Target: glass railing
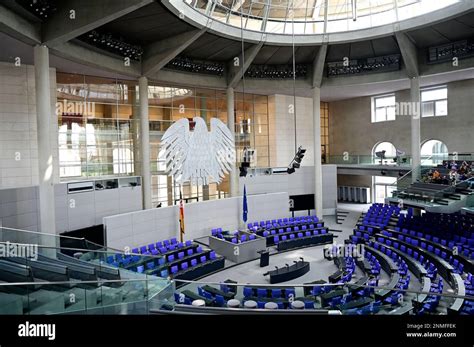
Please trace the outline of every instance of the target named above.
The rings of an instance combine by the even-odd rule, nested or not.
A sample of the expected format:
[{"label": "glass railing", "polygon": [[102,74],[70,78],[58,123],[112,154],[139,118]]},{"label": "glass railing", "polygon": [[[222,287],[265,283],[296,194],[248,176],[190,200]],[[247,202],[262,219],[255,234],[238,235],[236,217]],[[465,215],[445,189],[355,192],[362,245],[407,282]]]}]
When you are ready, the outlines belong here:
[{"label": "glass railing", "polygon": [[[417,291],[397,288],[394,284],[376,285],[367,284],[374,280],[364,277],[352,283],[339,283],[331,284],[324,281],[317,281],[305,284],[260,284],[239,283],[228,280],[224,282],[213,282],[174,280],[176,290],[173,297],[164,307],[167,311],[173,306],[176,312],[201,313],[217,313],[224,314],[239,311],[247,312],[251,310],[266,311],[275,309],[281,313],[290,313],[300,309],[310,312],[332,313],[347,315],[382,314],[447,314],[452,310],[458,312],[466,302],[474,300],[473,296],[460,295],[444,290],[440,293],[430,289]],[[428,285],[422,280],[421,287]],[[161,310],[152,310],[154,314]]]},{"label": "glass railing", "polygon": [[20,232],[15,240],[24,240],[20,243],[4,239],[13,234],[13,230],[2,230],[0,246],[2,253],[0,260],[0,314],[23,314],[27,315],[48,314],[147,314],[151,308],[160,308],[173,295],[174,285],[169,279],[143,273],[134,272],[138,266],[146,267],[146,263],[157,261],[159,257],[131,254],[135,261],[125,266],[114,266],[107,263],[106,258],[126,255],[110,249],[104,250],[97,249],[91,250],[91,244],[84,248],[74,248],[50,246],[43,246],[38,243],[61,243],[58,237],[41,234],[34,237],[34,233]]},{"label": "glass railing", "polygon": [[406,156],[400,157],[389,157],[382,159],[372,155],[346,154],[344,155],[330,155],[326,157],[328,164],[351,165],[381,165],[404,166],[411,166],[411,157]]}]

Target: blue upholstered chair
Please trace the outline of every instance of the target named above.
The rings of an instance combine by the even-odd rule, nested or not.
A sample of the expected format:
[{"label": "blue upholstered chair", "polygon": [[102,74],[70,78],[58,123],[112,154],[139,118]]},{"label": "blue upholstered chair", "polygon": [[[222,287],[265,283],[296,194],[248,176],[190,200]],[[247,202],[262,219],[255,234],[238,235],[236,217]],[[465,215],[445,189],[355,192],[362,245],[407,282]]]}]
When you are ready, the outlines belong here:
[{"label": "blue upholstered chair", "polygon": [[248,287],[244,287],[243,289],[243,293],[244,297],[249,297],[253,296],[253,292],[252,288]]},{"label": "blue upholstered chair", "polygon": [[272,297],[275,298],[280,298],[281,296],[281,289],[272,289]]}]

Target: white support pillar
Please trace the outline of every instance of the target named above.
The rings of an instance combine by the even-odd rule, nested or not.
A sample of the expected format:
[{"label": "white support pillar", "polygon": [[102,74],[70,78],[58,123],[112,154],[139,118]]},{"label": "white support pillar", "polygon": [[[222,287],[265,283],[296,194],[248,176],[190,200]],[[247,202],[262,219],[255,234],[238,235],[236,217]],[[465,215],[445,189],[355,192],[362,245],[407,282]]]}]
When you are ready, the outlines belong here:
[{"label": "white support pillar", "polygon": [[150,159],[150,147],[149,124],[148,92],[148,78],[143,76],[139,78],[139,104],[140,126],[140,137],[141,167],[143,198],[143,209],[149,209],[152,207],[151,200],[151,182]]},{"label": "white support pillar", "polygon": [[[231,133],[234,140],[235,140],[235,120],[234,97],[234,88],[228,87],[226,92],[227,100],[227,125]],[[238,190],[239,192],[238,186],[239,182],[238,179],[237,168],[235,164],[230,172],[229,181],[229,186],[230,196],[233,197],[238,196]]]},{"label": "white support pillar", "polygon": [[314,126],[314,155],[315,177],[315,205],[316,215],[321,218],[323,217],[323,209],[322,186],[322,171],[321,148],[321,124],[320,101],[320,88],[316,86],[313,90],[313,118]]},{"label": "white support pillar", "polygon": [[413,112],[411,119],[411,144],[412,166],[412,182],[415,182],[417,180],[420,173],[421,159],[421,136],[420,132],[421,124],[421,114],[420,91],[420,83],[418,77],[412,77],[410,80],[410,92]]},{"label": "white support pillar", "polygon": [[[55,204],[53,159],[53,155],[51,143],[51,120],[55,115],[51,108],[51,96],[49,66],[49,50],[47,46],[37,45],[34,49],[35,83],[37,132],[38,152],[39,188],[40,232],[56,234],[55,209]],[[43,238],[40,242],[44,245],[52,245],[51,238]]]}]

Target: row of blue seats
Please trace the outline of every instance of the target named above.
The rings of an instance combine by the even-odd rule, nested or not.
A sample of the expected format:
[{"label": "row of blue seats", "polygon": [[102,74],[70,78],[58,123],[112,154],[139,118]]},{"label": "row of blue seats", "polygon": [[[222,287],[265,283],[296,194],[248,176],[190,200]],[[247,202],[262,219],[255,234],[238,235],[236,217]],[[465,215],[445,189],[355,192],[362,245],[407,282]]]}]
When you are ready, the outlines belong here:
[{"label": "row of blue seats", "polygon": [[152,255],[156,256],[162,254],[164,254],[170,251],[181,248],[191,246],[193,241],[189,240],[185,243],[178,243],[176,239],[174,238],[170,240],[160,241],[155,244],[153,243],[147,246],[143,246],[139,248],[134,248],[131,253],[117,253],[106,258],[106,262],[109,264],[122,265],[128,265],[129,263],[133,263],[141,259],[140,255]]},{"label": "row of blue seats", "polygon": [[[464,270],[464,264],[460,263],[459,260],[451,256],[448,257],[447,253],[441,249],[422,241],[421,242],[417,239],[407,236],[399,235],[396,237],[400,240],[410,244],[414,246],[420,247],[428,252],[433,253],[437,256],[445,260],[449,261],[454,268],[456,272],[462,274]],[[414,256],[417,252],[412,250],[408,247],[407,253]]]},{"label": "row of blue seats", "polygon": [[450,240],[419,231],[409,230],[405,228],[396,227],[395,230],[414,237],[421,238],[437,243],[445,247],[452,249],[455,247],[459,249],[458,253],[463,255],[469,258],[474,260],[474,239],[468,239],[462,236],[454,235],[452,240]]},{"label": "row of blue seats", "polygon": [[[417,251],[411,248],[397,242],[393,242],[390,240],[379,237],[377,240],[382,244],[384,243],[388,246],[395,247],[393,248],[398,249],[402,252],[414,258],[418,261],[424,266],[428,273],[427,277],[433,280],[437,277],[438,270],[436,266]],[[380,250],[385,249],[384,245],[380,245]],[[373,247],[378,247],[375,243]]]},{"label": "row of blue seats", "polygon": [[325,229],[321,229],[321,230],[307,231],[306,231],[304,235],[302,232],[298,232],[295,236],[295,234],[285,235],[280,236],[276,235],[273,238],[274,243],[276,244],[281,241],[291,240],[297,238],[306,237],[314,235],[327,234],[328,231]]},{"label": "row of blue seats", "polygon": [[148,246],[144,246],[137,248],[132,249],[132,253],[135,254],[139,252],[144,255],[155,255],[164,254],[171,251],[182,248],[191,246],[193,242],[192,240],[187,240],[185,243],[181,242],[178,243],[174,238],[167,242],[168,240],[163,241],[163,243],[160,241],[155,244],[149,244]]},{"label": "row of blue seats", "polygon": [[[256,239],[256,236],[253,234],[248,235],[248,236],[245,234],[241,234],[239,238],[239,231],[234,231],[233,235],[235,236],[231,239],[231,242],[235,244],[242,243]],[[220,230],[214,229],[212,230],[211,235],[221,239],[225,238],[223,234],[223,232],[221,228],[218,229]]]},{"label": "row of blue seats", "polygon": [[[186,256],[191,256],[194,254],[202,253],[203,251],[202,246],[198,246],[195,253],[192,249],[188,249],[185,256],[185,251],[177,253],[177,259],[174,255],[170,255],[166,257],[160,257],[150,261],[143,265],[136,266],[136,269],[131,269],[143,274],[147,270],[153,270],[159,267],[161,267],[176,260],[182,259]],[[168,272],[166,268],[160,272],[161,277],[165,277],[168,276]],[[191,266],[195,266],[198,263],[197,259],[192,259],[190,262]],[[200,257],[203,259],[201,260],[206,261],[205,255]],[[187,269],[187,264],[183,266]],[[181,264],[182,265],[185,263]]]},{"label": "row of blue seats", "polygon": [[288,299],[295,298],[295,288],[274,288],[270,289],[266,288],[262,288],[244,287],[243,290],[243,294],[245,298],[253,297],[264,298],[270,297],[273,298],[281,298],[283,297]]},{"label": "row of blue seats", "polygon": [[203,251],[202,247],[200,246],[198,246],[195,250],[192,248],[190,248],[185,251],[178,252],[176,255],[174,254],[167,255],[166,258],[167,262],[172,262],[176,260],[182,259],[186,256],[192,256],[193,254],[202,253]]},{"label": "row of blue seats", "polygon": [[279,226],[283,226],[294,223],[317,223],[320,219],[316,216],[300,216],[302,217],[297,217],[283,218],[263,221],[250,223],[247,224],[248,228],[251,229],[254,227],[266,227],[267,225],[271,226],[275,225]]},{"label": "row of blue seats", "polygon": [[392,216],[397,216],[400,212],[400,208],[397,206],[388,205],[380,204],[373,204],[363,218],[363,224],[376,226],[383,227],[387,226]]},{"label": "row of blue seats", "polygon": [[180,264],[179,268],[178,265],[171,266],[170,270],[173,275],[181,271],[185,271],[186,270],[190,267],[194,267],[200,265],[200,264],[204,264],[211,260],[213,260],[217,258],[215,251],[211,251],[208,258],[207,259],[206,255],[202,255],[199,259],[199,263],[197,259],[192,259],[189,263],[185,261]]},{"label": "row of blue seats", "polygon": [[231,241],[231,242],[235,244],[242,243],[253,240],[257,239],[255,238],[257,237],[253,234],[249,235],[249,237],[246,236],[248,235],[243,234],[245,235],[241,235],[239,239],[236,237],[232,238]]},{"label": "row of blue seats", "polygon": [[443,214],[436,214],[428,212],[421,216],[400,216],[397,225],[398,227],[410,230],[420,231],[441,237],[451,240],[455,236],[460,237],[464,237],[467,239],[474,239],[474,226],[471,218],[467,221],[463,220],[467,217],[459,213]]},{"label": "row of blue seats", "polygon": [[[210,293],[206,291],[200,287],[198,287],[198,294],[202,297],[206,299],[211,300],[213,306],[222,307],[226,306],[227,302],[223,296],[219,294],[215,293]],[[256,299],[256,308],[260,309],[264,309],[265,305],[270,302],[262,299],[267,298],[262,296],[258,297],[252,296],[248,296],[249,299],[244,298],[243,302],[244,308],[247,301],[253,301],[253,299]],[[177,293],[175,291],[174,296],[175,301],[187,305],[192,305],[192,299],[183,294]],[[285,309],[290,307],[290,301],[284,302],[280,300],[275,300],[274,304],[275,304],[277,309]],[[309,309],[314,309],[314,300],[303,300],[304,308]],[[275,299],[281,299],[280,297]]]},{"label": "row of blue seats", "polygon": [[[311,231],[315,229],[315,225],[313,224],[309,224],[311,225],[305,225],[301,226],[301,230],[299,226],[296,226],[292,228],[291,227],[287,227],[286,229],[281,228],[277,230],[276,229],[272,229],[271,231],[266,230],[263,232],[263,236],[267,237],[267,236],[279,234],[292,232],[292,231],[296,232],[303,231]],[[316,228],[320,228],[324,225],[320,224],[316,224]],[[306,235],[309,236],[311,235]]]},{"label": "row of blue seats", "polygon": [[380,275],[381,267],[380,263],[378,260],[371,252],[367,251],[364,254],[365,259],[370,262],[371,267],[371,271],[370,275],[378,277]]}]

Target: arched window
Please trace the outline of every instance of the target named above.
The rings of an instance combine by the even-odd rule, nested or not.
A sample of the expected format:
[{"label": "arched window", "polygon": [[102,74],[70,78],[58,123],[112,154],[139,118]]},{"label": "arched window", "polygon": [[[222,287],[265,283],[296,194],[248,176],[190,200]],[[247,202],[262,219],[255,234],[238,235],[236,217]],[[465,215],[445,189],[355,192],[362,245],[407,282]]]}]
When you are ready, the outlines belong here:
[{"label": "arched window", "polygon": [[448,159],[448,150],[446,145],[442,142],[438,140],[428,140],[422,144],[421,149],[421,156],[423,165],[433,165],[442,164],[443,160]]},{"label": "arched window", "polygon": [[374,146],[372,153],[373,156],[375,161],[379,161],[381,159],[378,159],[376,153],[379,152],[385,151],[385,158],[392,158],[396,157],[396,149],[394,145],[390,142],[380,142]]}]

